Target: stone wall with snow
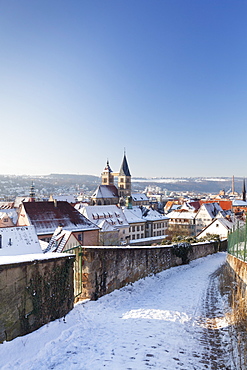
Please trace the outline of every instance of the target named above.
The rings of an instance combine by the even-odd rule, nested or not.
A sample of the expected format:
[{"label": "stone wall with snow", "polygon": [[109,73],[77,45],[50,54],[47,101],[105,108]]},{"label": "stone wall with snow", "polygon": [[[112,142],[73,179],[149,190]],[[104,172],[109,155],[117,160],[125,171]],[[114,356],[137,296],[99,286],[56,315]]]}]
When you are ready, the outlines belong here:
[{"label": "stone wall with snow", "polygon": [[[84,247],[80,254],[82,269],[82,273],[76,276],[82,278],[82,292],[78,299],[90,299],[95,300],[102,296],[122,287],[137,280],[159,272],[174,266],[182,265],[182,258],[175,256],[171,246],[154,246],[150,247]],[[188,257],[189,261],[215,253],[218,249],[216,248],[215,243],[204,243],[193,245]]]},{"label": "stone wall with snow", "polygon": [[74,300],[73,277],[73,266],[74,256],[66,254],[49,254],[34,255],[10,256],[0,257],[0,343],[14,339],[15,337],[24,335],[33,331],[45,324],[53,320],[63,317],[73,308]]}]

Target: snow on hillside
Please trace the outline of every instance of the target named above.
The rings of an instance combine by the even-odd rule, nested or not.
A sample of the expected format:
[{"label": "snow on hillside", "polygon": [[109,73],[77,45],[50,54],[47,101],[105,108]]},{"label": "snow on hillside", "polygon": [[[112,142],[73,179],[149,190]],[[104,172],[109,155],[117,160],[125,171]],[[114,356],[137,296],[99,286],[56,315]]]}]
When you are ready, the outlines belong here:
[{"label": "snow on hillside", "polygon": [[[216,357],[212,360],[208,346],[203,339],[204,327],[202,323],[204,297],[209,283],[210,277],[226,259],[226,253],[219,253],[192,262],[188,265],[175,267],[127,286],[101,298],[97,301],[89,301],[79,304],[63,319],[57,320],[44,326],[35,332],[0,345],[0,369],[37,369],[41,370],[54,369],[58,370],[71,369],[95,370],[102,369],[112,370],[143,369],[178,369],[182,370],[224,368],[233,369],[230,362],[228,349],[229,343],[227,335],[223,336],[223,344],[221,349],[223,356],[229,367],[210,367],[211,361],[216,362],[220,360]],[[222,328],[227,327],[224,317],[219,314],[222,302],[219,298],[217,305],[218,325]]]}]

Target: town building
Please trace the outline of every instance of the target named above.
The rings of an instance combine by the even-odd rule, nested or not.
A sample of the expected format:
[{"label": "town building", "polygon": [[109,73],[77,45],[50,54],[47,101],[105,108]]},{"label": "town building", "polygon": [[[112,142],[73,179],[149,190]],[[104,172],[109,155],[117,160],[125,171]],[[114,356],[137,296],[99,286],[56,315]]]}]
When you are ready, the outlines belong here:
[{"label": "town building", "polygon": [[204,203],[200,208],[195,217],[196,229],[196,235],[198,234],[216,218],[224,218],[227,214],[227,212],[222,210],[221,206],[216,202],[212,202],[214,203]]},{"label": "town building", "polygon": [[34,226],[39,239],[44,241],[49,242],[53,234],[57,227],[61,227],[66,230],[72,231],[74,236],[78,239],[81,245],[98,245],[99,232],[99,228],[80,213],[73,206],[67,202],[61,201],[47,202],[23,202],[21,205],[19,215],[18,214],[17,226]]},{"label": "town building", "polygon": [[130,226],[129,232],[130,236],[130,245],[138,245],[142,244],[151,245],[149,244],[160,242],[166,238],[166,232],[168,224],[168,218],[150,207],[138,206],[133,206],[129,203],[127,207],[123,207],[123,211],[126,218]]},{"label": "town building", "polygon": [[181,235],[186,236],[195,236],[196,234],[196,222],[195,220],[197,212],[194,210],[183,209],[179,209],[171,212],[167,214],[168,219],[169,217],[169,222],[168,233],[171,238],[174,237]]},{"label": "town building", "polygon": [[129,224],[121,208],[115,205],[103,205],[101,206],[87,206],[79,208],[79,212],[98,227],[100,231],[99,238],[99,245],[124,245],[128,244],[129,240]]},{"label": "town building", "polygon": [[216,218],[197,235],[197,239],[202,238],[208,235],[208,234],[219,235],[220,239],[225,239],[232,230],[235,224],[236,226],[236,222],[232,221],[232,219],[220,218]]}]

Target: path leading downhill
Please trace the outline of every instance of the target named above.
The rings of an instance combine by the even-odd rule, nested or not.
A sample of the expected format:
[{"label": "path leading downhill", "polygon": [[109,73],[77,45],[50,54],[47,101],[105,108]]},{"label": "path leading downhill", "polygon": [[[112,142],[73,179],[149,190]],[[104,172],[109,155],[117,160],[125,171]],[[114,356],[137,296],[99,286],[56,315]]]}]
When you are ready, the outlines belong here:
[{"label": "path leading downhill", "polygon": [[0,369],[36,369],[43,370],[52,369],[61,370],[68,369],[98,370],[102,369],[113,370],[134,370],[153,369],[182,370],[219,369],[236,370],[231,357],[231,343],[229,338],[228,327],[225,317],[225,308],[218,290],[218,279],[220,268],[225,261],[226,253],[219,253],[192,262],[188,265],[172,268],[156,275],[137,282],[103,297],[95,302],[91,301],[77,305],[71,313],[63,320],[58,320],[46,326],[31,334],[0,345]]}]

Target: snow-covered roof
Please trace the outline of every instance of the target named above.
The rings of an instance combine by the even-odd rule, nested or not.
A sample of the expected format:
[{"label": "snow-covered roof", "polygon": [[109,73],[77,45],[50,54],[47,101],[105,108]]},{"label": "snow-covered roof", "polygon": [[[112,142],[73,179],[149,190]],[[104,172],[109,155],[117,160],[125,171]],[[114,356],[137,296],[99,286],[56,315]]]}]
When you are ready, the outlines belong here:
[{"label": "snow-covered roof", "polygon": [[68,202],[58,201],[55,205],[54,202],[26,202],[22,204],[28,216],[31,223],[35,228],[38,235],[45,234],[53,234],[58,226],[62,226],[63,229],[76,232],[77,231],[82,231],[98,229],[96,228],[98,227],[85,217],[78,211]]},{"label": "snow-covered roof", "polygon": [[71,231],[62,229],[61,227],[58,227],[55,231],[47,247],[44,251],[44,253],[50,252],[54,252],[61,253],[63,250],[66,243],[69,239],[72,233]]},{"label": "snow-covered roof", "polygon": [[218,203],[214,202],[215,203],[205,203],[203,204],[198,212],[200,212],[201,209],[205,208],[205,209],[210,217],[212,219],[216,217],[219,217],[219,215],[225,216],[225,214],[224,212]]},{"label": "snow-covered roof", "polygon": [[104,205],[100,206],[87,206],[83,208],[80,209],[80,212],[88,219],[99,227],[103,226],[106,227],[102,222],[103,220],[107,221],[108,224],[114,227],[114,229],[123,227],[127,227],[130,225],[129,224],[121,208],[120,208],[115,205]]},{"label": "snow-covered roof", "polygon": [[181,210],[176,210],[167,214],[168,218],[171,219],[194,219],[196,215],[195,211]]},{"label": "snow-covered roof", "polygon": [[58,201],[67,201],[69,203],[76,203],[76,199],[74,195],[53,195],[52,198]]},{"label": "snow-covered roof", "polygon": [[241,207],[239,206],[243,207],[247,207],[247,202],[242,200],[233,200],[232,203],[233,208],[234,206],[237,207],[235,206]]},{"label": "snow-covered roof", "polygon": [[17,219],[18,217],[17,212],[13,209],[3,209],[5,210],[0,209],[0,218],[2,219],[6,217],[6,216],[12,219],[13,223],[15,224],[17,223]]},{"label": "snow-covered roof", "polygon": [[100,232],[109,232],[116,231],[116,227],[111,224],[105,219],[103,220],[99,220],[99,223],[98,221],[97,225],[100,229]]},{"label": "snow-covered roof", "polygon": [[142,210],[143,218],[148,221],[168,220],[168,217],[163,215],[157,211],[151,208],[142,207]]},{"label": "snow-covered roof", "polygon": [[153,208],[148,208],[144,206],[133,206],[132,208],[124,207],[123,206],[123,211],[129,223],[135,223],[148,221],[167,220],[168,220],[168,218],[157,211],[152,209]]},{"label": "snow-covered roof", "polygon": [[123,212],[129,224],[134,223],[144,223],[145,221],[142,217],[142,212],[139,206],[134,206],[131,208],[123,207]]},{"label": "snow-covered roof", "polygon": [[148,201],[148,198],[146,194],[144,193],[133,193],[131,194],[133,201]]},{"label": "snow-covered roof", "polygon": [[94,193],[93,192],[92,198],[100,199],[105,198],[113,198],[118,197],[118,190],[115,185],[99,185]]},{"label": "snow-covered roof", "polygon": [[1,210],[8,209],[13,209],[14,207],[14,202],[8,202],[2,201],[4,202],[0,202],[0,208]]},{"label": "snow-covered roof", "polygon": [[38,253],[42,253],[39,241],[37,235],[33,226],[23,226],[21,227],[16,227],[0,228],[0,256],[8,256],[17,255]]},{"label": "snow-covered roof", "polygon": [[14,207],[14,208],[18,208],[21,204],[21,203],[26,202],[30,202],[31,199],[30,196],[18,196],[15,198]]}]

